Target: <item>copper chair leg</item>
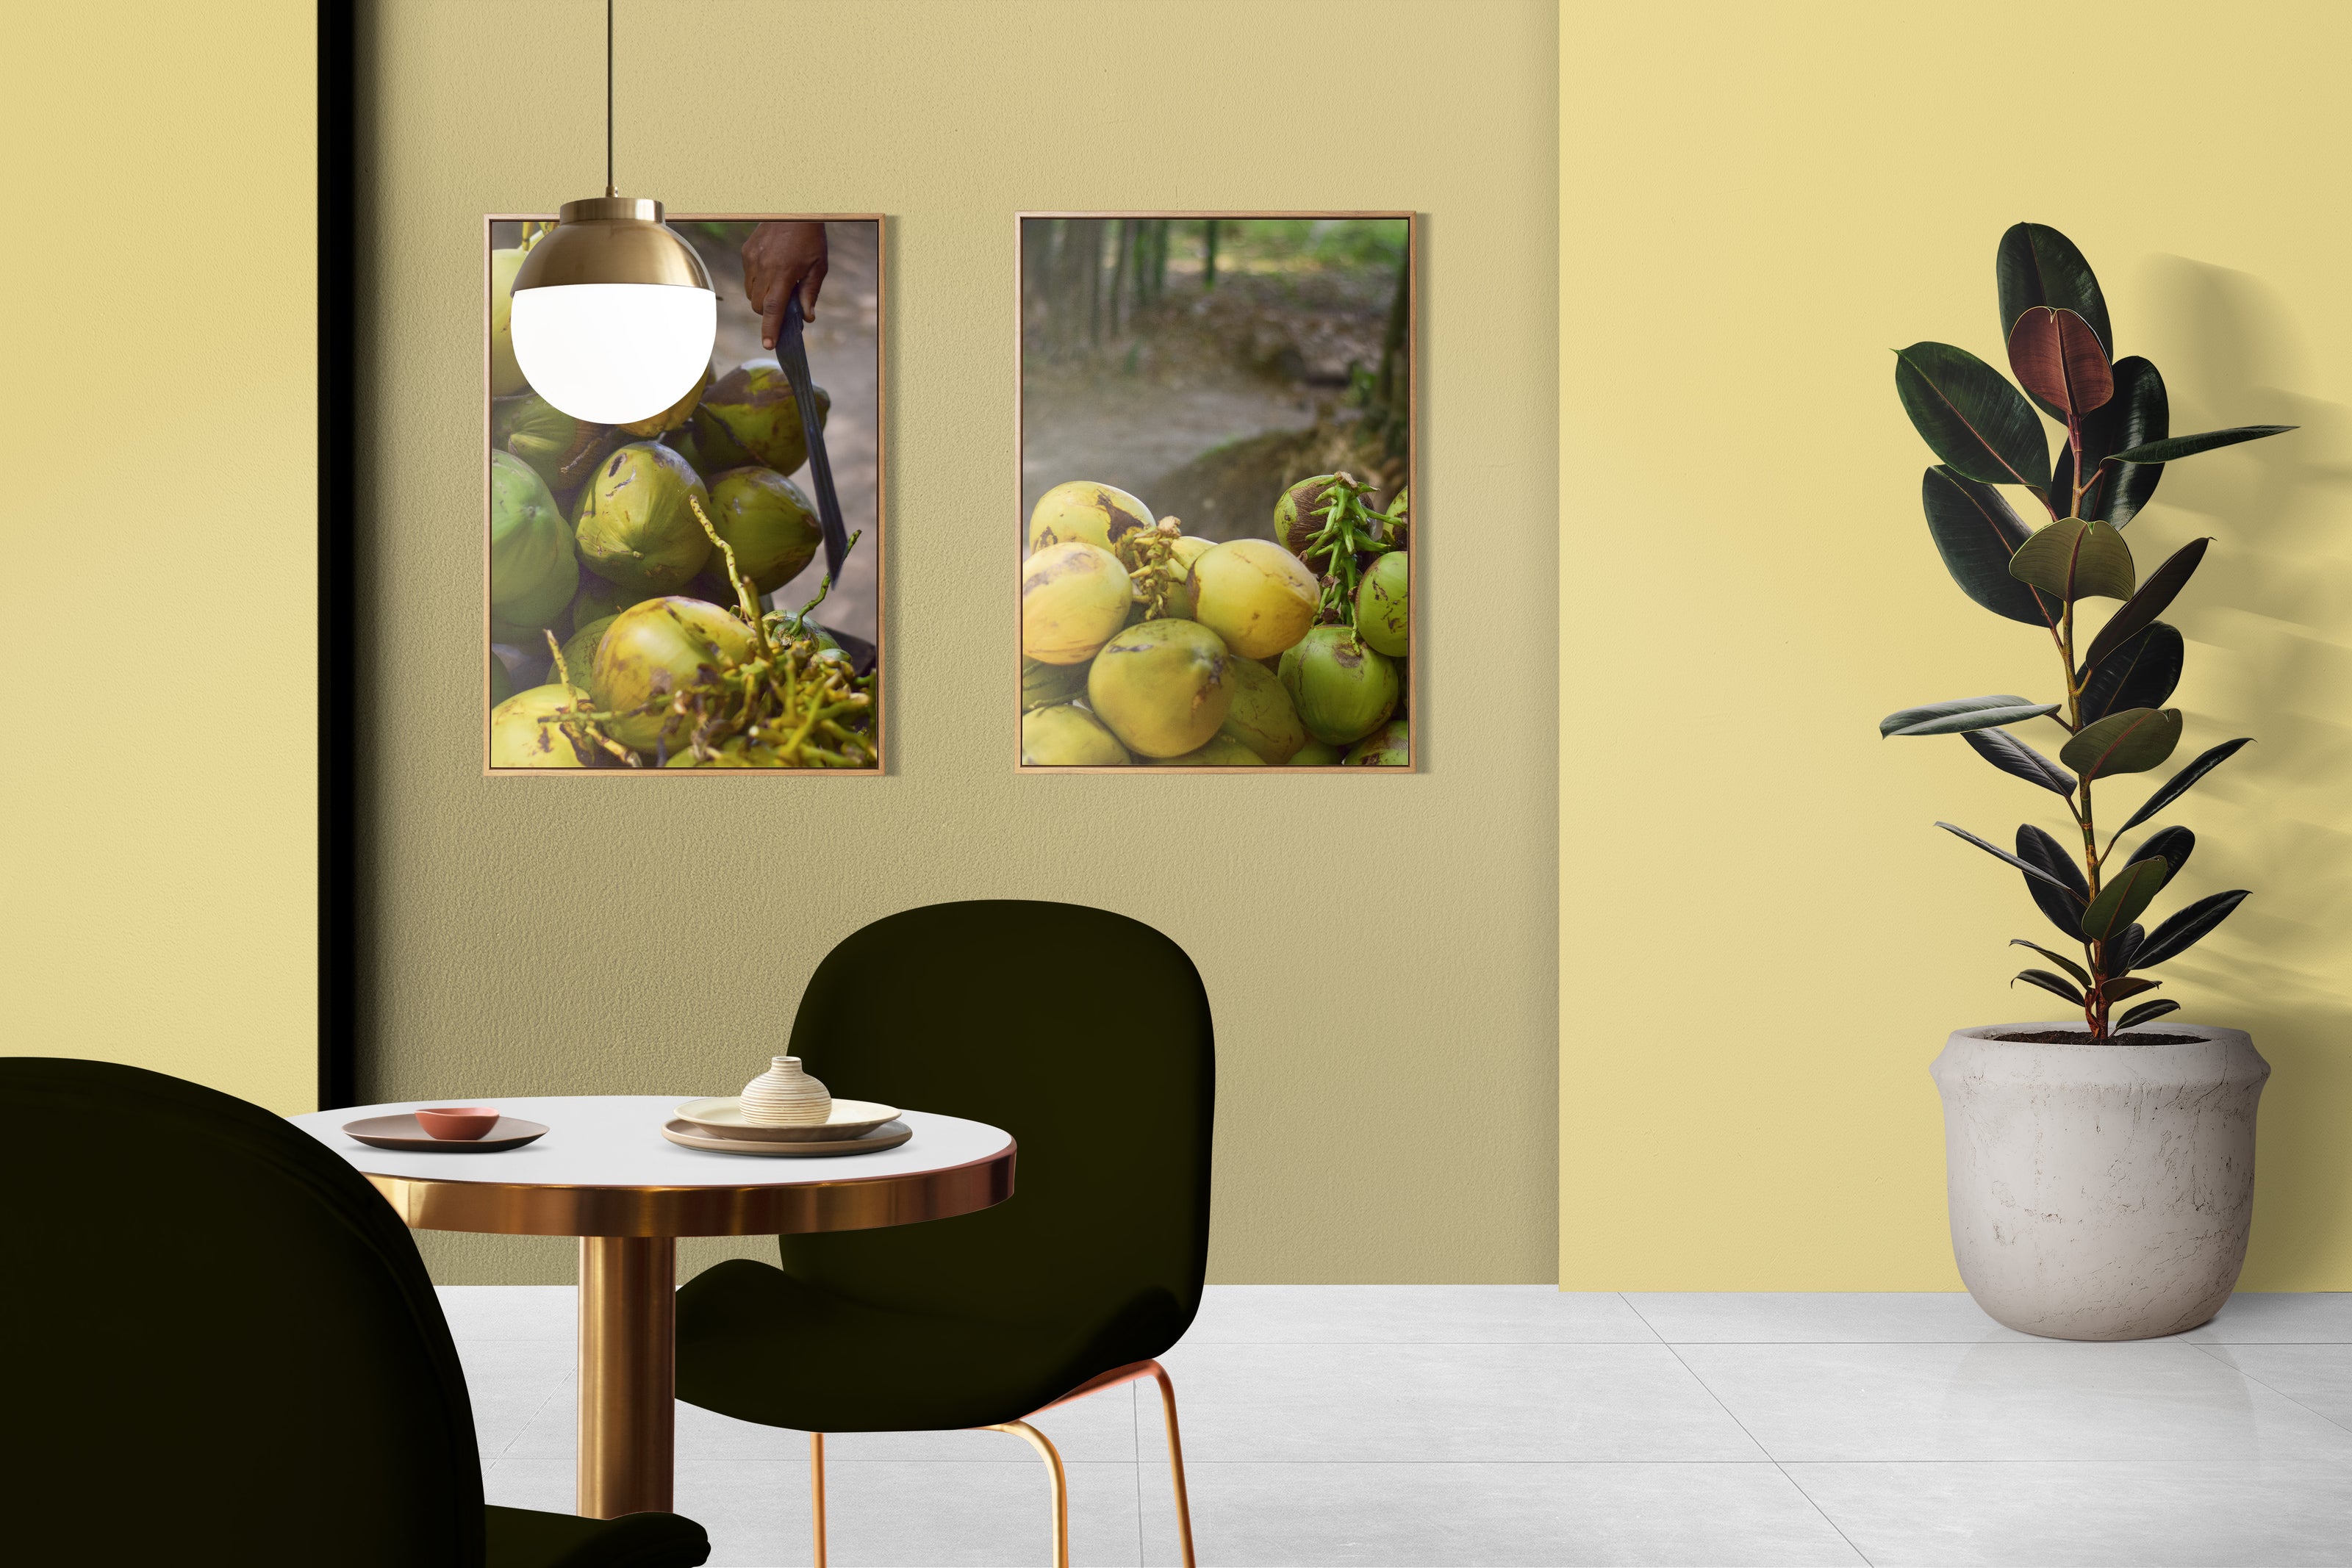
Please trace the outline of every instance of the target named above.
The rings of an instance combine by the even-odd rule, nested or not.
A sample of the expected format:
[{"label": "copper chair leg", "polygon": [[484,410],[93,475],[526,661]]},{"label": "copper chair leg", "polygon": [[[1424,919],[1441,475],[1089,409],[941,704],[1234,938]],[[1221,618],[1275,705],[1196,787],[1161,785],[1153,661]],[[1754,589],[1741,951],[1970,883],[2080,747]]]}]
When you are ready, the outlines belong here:
[{"label": "copper chair leg", "polygon": [[1069,1568],[1066,1481],[1061,1459],[1055,1448],[1044,1434],[1024,1421],[1013,1421],[982,1428],[1009,1433],[1024,1437],[1045,1459],[1049,1472],[1053,1517],[1054,1568]]},{"label": "copper chair leg", "polygon": [[1156,1360],[1148,1364],[1159,1385],[1162,1405],[1183,1568],[1195,1568],[1194,1549],[1190,1518],[1188,1492],[1172,1382],[1165,1369]]},{"label": "copper chair leg", "polygon": [[824,1439],[822,1432],[811,1432],[810,1437],[810,1463],[812,1489],[813,1559],[815,1568],[826,1568],[827,1559],[824,1462]]},{"label": "copper chair leg", "polygon": [[1196,1568],[1189,1510],[1189,1500],[1172,1383],[1164,1367],[1154,1359],[1128,1364],[1101,1374],[1032,1415],[1038,1415],[1108,1388],[1149,1377],[1156,1379],[1160,1392],[1169,1451],[1183,1568]]}]

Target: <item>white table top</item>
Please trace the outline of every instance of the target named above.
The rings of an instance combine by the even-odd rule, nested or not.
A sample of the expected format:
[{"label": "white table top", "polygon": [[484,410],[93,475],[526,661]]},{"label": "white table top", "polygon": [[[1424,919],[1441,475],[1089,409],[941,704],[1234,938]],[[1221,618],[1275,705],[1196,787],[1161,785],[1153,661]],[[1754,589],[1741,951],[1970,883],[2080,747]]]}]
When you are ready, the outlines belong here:
[{"label": "white table top", "polygon": [[[688,1148],[665,1140],[660,1129],[693,1094],[656,1096],[450,1097],[307,1113],[289,1118],[364,1174],[434,1181],[638,1188],[785,1186],[913,1176],[965,1166],[1000,1155],[1013,1143],[1009,1133],[976,1121],[909,1110],[899,1118],[913,1131],[910,1140],[895,1147],[860,1155],[820,1157],[742,1156]],[[340,1131],[348,1123],[429,1106],[493,1105],[503,1114],[548,1125],[547,1134],[520,1149],[490,1154],[394,1151],[362,1145]]]}]

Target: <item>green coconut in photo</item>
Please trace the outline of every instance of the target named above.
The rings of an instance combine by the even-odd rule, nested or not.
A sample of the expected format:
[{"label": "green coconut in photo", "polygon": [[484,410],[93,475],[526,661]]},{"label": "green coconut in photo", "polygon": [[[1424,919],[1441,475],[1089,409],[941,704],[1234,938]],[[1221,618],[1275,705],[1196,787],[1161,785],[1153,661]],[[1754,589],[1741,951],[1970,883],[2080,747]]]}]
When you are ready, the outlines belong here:
[{"label": "green coconut in photo", "polygon": [[1403,551],[1392,551],[1377,557],[1359,585],[1356,596],[1357,625],[1364,642],[1378,652],[1391,658],[1403,658],[1409,652],[1408,558]]},{"label": "green coconut in photo", "polygon": [[625,437],[610,427],[583,421],[555,408],[536,393],[528,392],[493,402],[492,444],[530,464],[558,497],[574,490]]},{"label": "green coconut in photo", "polygon": [[528,390],[528,383],[520,369],[512,343],[510,324],[512,285],[526,253],[521,247],[494,249],[490,254],[490,390],[493,397],[507,396]]},{"label": "green coconut in photo", "polygon": [[[773,469],[754,465],[722,472],[709,481],[709,516],[714,528],[733,551],[736,569],[758,594],[772,593],[798,576],[814,559],[822,544],[822,531],[814,504],[793,483]],[[705,570],[724,576],[724,562],[715,550]]]},{"label": "green coconut in photo", "polygon": [[1347,752],[1343,759],[1345,766],[1407,767],[1411,761],[1408,722],[1402,719],[1391,719],[1375,731],[1356,742]]},{"label": "green coconut in photo", "polygon": [[562,668],[567,671],[573,684],[593,689],[593,666],[595,651],[604,631],[617,619],[617,615],[608,615],[585,623],[565,639],[562,646]]},{"label": "green coconut in photo", "polygon": [[709,493],[685,459],[667,446],[649,441],[625,444],[599,466],[582,492],[576,506],[574,534],[581,561],[597,575],[647,598],[667,594],[689,583],[709,556],[712,547],[689,503],[709,504]]},{"label": "green coconut in photo", "polygon": [[1204,746],[1222,727],[1233,702],[1232,656],[1213,632],[1190,620],[1160,619],[1127,628],[1112,638],[1094,659],[1088,678],[1087,705],[1129,750],[1144,757],[1173,758]]},{"label": "green coconut in photo", "polygon": [[576,687],[558,684],[538,686],[507,698],[494,708],[490,716],[490,766],[494,768],[576,768],[598,765],[601,749],[592,741],[567,733],[565,725],[541,721],[589,703],[588,694]]},{"label": "green coconut in photo", "polygon": [[1248,747],[1259,760],[1276,765],[1286,764],[1310,739],[1289,696],[1276,674],[1255,659],[1233,659],[1227,672],[1234,686],[1234,695],[1220,733]]},{"label": "green coconut in photo", "polygon": [[1399,683],[1394,664],[1386,656],[1361,643],[1349,627],[1334,625],[1316,627],[1282,657],[1280,678],[1309,735],[1336,747],[1347,747],[1378,728],[1391,716],[1399,696]]},{"label": "green coconut in photo", "polygon": [[1070,701],[1084,695],[1089,669],[1088,664],[1054,664],[1024,657],[1022,664],[1022,705],[1024,712]]},{"label": "green coconut in photo", "polygon": [[1021,760],[1024,765],[1052,767],[1129,765],[1133,759],[1116,737],[1089,711],[1068,703],[1042,708],[1024,715],[1021,726]]},{"label": "green coconut in photo", "polygon": [[1072,481],[1055,486],[1042,496],[1033,508],[1026,535],[1027,549],[1033,553],[1058,544],[1083,541],[1111,551],[1130,536],[1153,527],[1156,519],[1142,500],[1115,486],[1090,481]]},{"label": "green coconut in photo", "polygon": [[622,612],[604,630],[593,656],[589,683],[605,709],[620,715],[606,727],[614,738],[632,749],[651,754],[662,743],[674,752],[683,748],[695,723],[691,716],[670,715],[658,706],[650,712],[636,712],[693,688],[707,688],[717,698],[719,676],[750,658],[752,645],[750,628],[717,605],[681,597],[665,597],[642,602]]},{"label": "green coconut in photo", "polygon": [[[710,465],[703,468],[706,473],[754,462],[790,476],[807,460],[807,444],[797,402],[778,361],[772,357],[749,360],[703,391],[691,424],[691,443]],[[830,410],[830,395],[821,387],[812,387],[819,429],[824,428]]]},{"label": "green coconut in photo", "polygon": [[493,620],[506,628],[551,627],[571,601],[578,584],[578,566],[572,549],[571,537],[545,482],[532,467],[511,454],[493,452],[490,473],[490,607]]},{"label": "green coconut in photo", "polygon": [[1056,665],[1081,664],[1093,658],[1128,622],[1133,604],[1130,575],[1111,551],[1084,540],[1053,545],[1030,556],[1024,565],[1021,582],[1022,652],[1026,659]]},{"label": "green coconut in photo", "polygon": [[1267,759],[1229,735],[1220,733],[1192,752],[1167,758],[1146,757],[1142,760],[1146,765],[1177,767],[1267,767]]}]

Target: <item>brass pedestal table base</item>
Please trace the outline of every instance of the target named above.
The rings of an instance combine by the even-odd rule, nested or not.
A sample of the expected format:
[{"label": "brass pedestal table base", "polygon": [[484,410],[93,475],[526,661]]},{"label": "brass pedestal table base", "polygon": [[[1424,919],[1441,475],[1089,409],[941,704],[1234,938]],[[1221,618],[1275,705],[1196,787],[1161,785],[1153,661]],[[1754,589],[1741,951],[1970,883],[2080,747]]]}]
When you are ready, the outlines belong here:
[{"label": "brass pedestal table base", "polygon": [[[978,1212],[1012,1196],[1015,1149],[1009,1134],[977,1122],[910,1111],[901,1115],[914,1135],[898,1147],[843,1158],[808,1161],[758,1159],[690,1149],[665,1141],[659,1130],[688,1095],[484,1098],[469,1095],[311,1113],[289,1119],[362,1172],[412,1228],[581,1238],[578,1362],[579,1397],[578,1513],[598,1519],[673,1508],[676,1238],[689,1236],[761,1235],[871,1228]],[[547,1135],[519,1150],[463,1155],[373,1149],[341,1133],[344,1123],[447,1103],[484,1103],[551,1128]]]}]

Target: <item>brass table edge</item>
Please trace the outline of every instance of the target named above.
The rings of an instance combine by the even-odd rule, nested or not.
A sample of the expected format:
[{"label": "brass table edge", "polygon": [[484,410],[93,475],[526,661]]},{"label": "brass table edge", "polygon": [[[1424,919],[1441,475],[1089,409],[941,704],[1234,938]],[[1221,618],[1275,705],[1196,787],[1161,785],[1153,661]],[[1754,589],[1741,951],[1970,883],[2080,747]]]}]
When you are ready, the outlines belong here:
[{"label": "brass table edge", "polygon": [[990,1207],[1012,1196],[1017,1144],[1010,1139],[1003,1149],[975,1160],[927,1171],[782,1184],[707,1186],[556,1186],[362,1173],[411,1228],[516,1235],[671,1237],[786,1234],[869,1228],[960,1216]]}]

